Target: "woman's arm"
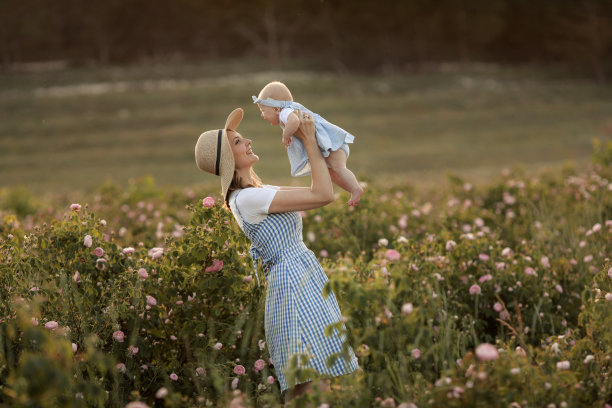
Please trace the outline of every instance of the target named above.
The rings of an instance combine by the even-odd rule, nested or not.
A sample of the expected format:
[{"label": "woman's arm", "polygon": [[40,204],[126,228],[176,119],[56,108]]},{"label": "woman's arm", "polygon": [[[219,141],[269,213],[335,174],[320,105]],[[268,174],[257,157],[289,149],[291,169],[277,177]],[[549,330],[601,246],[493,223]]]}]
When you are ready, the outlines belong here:
[{"label": "woman's arm", "polygon": [[330,203],[334,200],[333,187],[328,168],[316,142],[314,121],[310,115],[302,117],[301,124],[295,134],[304,144],[310,163],[312,180],[311,187],[287,190],[282,189],[277,192],[269,207],[268,212],[273,213],[308,210],[321,207]]}]

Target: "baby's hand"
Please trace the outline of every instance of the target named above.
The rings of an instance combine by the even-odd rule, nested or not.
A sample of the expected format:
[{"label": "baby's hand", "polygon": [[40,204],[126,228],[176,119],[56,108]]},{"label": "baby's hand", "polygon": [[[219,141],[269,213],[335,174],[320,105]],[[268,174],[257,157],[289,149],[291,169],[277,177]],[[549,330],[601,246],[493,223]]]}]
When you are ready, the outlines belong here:
[{"label": "baby's hand", "polygon": [[288,148],[291,143],[291,135],[283,135],[282,137],[282,141],[286,148]]}]

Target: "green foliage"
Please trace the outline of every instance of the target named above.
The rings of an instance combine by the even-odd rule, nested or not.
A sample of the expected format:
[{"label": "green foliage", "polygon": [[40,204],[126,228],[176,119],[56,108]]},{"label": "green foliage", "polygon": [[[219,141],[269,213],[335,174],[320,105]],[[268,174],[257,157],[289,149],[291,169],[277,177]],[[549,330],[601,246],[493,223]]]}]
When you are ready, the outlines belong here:
[{"label": "green foliage", "polygon": [[[350,346],[358,355],[360,371],[329,380],[330,391],[315,391],[296,401],[296,405],[392,406],[411,402],[419,406],[602,406],[612,400],[609,351],[612,347],[612,266],[610,262],[612,223],[611,168],[604,161],[581,173],[569,168],[562,174],[528,175],[521,171],[506,172],[490,184],[473,186],[457,177],[449,177],[448,187],[418,191],[396,184],[369,186],[358,208],[350,211],[341,201],[303,215],[304,234],[307,245],[317,253],[329,277],[324,296],[336,295],[344,318],[326,329],[347,335],[343,352],[330,358],[330,362],[347,355]],[[256,283],[248,242],[221,201],[205,207],[200,192],[161,191],[151,180],[134,180],[126,190],[109,183],[99,188],[89,206],[54,205],[52,210],[23,215],[13,206],[0,217],[0,403],[4,406],[124,407],[129,401],[144,401],[150,406],[221,406],[226,405],[277,406],[282,400],[264,338],[265,278]],[[290,381],[317,377],[297,355],[286,373]],[[499,350],[497,359],[485,362],[473,352],[480,343],[489,343]],[[256,371],[255,361],[263,360],[264,369]]]}]

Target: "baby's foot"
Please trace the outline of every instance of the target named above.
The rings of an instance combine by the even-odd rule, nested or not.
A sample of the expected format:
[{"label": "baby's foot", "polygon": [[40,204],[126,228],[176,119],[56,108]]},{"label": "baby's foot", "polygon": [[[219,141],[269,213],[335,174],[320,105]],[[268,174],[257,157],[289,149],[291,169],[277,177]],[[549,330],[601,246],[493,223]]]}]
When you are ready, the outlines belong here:
[{"label": "baby's foot", "polygon": [[347,201],[348,206],[357,206],[364,191],[362,187],[359,187],[357,190],[353,191],[351,197],[348,202]]}]

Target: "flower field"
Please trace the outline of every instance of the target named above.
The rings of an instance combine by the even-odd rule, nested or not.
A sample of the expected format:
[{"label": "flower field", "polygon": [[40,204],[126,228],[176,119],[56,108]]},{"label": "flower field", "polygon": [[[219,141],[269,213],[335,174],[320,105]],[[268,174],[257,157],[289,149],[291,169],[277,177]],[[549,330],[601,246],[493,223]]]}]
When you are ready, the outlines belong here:
[{"label": "flower field", "polygon": [[[451,176],[443,187],[416,190],[408,185],[370,183],[358,209],[347,209],[343,198],[324,208],[303,214],[305,242],[318,256],[330,279],[327,288],[336,292],[348,332],[347,342],[359,356],[359,372],[330,380],[331,391],[311,393],[295,405],[379,407],[609,407],[612,402],[612,161],[612,143],[596,145],[591,166],[583,172],[569,168],[557,173],[526,174],[518,170],[506,171],[477,186]],[[146,178],[123,187],[107,183],[86,201],[73,204],[38,202],[23,190],[2,190],[0,196],[0,405],[4,407],[154,407],[279,406],[283,401],[266,345],[263,327],[265,281],[256,283],[247,241],[220,200],[203,191],[182,190],[162,191]],[[296,365],[289,375],[297,379],[310,373]]]}]

